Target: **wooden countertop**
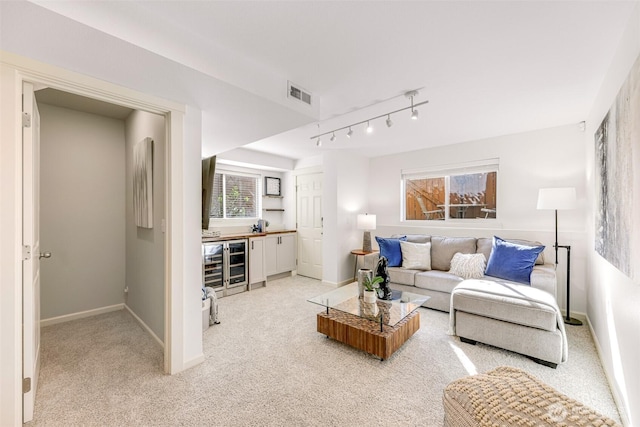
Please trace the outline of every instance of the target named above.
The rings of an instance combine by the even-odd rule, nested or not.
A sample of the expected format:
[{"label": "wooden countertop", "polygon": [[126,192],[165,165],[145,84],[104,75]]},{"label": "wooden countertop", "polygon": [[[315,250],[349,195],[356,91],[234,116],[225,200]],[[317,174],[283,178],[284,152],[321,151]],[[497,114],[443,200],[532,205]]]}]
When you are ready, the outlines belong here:
[{"label": "wooden countertop", "polygon": [[211,242],[231,240],[239,239],[243,239],[255,237],[262,237],[270,235],[282,234],[287,233],[295,233],[297,230],[280,230],[276,231],[271,231],[259,233],[251,233],[249,232],[240,234],[226,235],[222,235],[218,237],[202,237],[202,242]]}]

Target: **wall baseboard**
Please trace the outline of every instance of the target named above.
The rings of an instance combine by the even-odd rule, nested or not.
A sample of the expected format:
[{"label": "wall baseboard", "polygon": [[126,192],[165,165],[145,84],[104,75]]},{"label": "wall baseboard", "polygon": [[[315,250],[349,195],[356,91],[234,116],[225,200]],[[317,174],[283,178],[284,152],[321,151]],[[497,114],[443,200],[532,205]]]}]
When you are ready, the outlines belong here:
[{"label": "wall baseboard", "polygon": [[613,377],[602,361],[603,359],[602,355],[603,353],[602,349],[589,318],[590,317],[586,316],[586,324],[588,325],[590,333],[595,344],[596,350],[611,391],[613,398],[618,410],[623,426],[631,426],[628,414],[628,410],[620,393],[613,380]]},{"label": "wall baseboard", "polygon": [[124,307],[136,320],[143,328],[146,331],[150,334],[159,345],[163,350],[164,348],[164,344],[163,342],[152,330],[143,320],[132,311],[130,307],[125,304]]},{"label": "wall baseboard", "polygon": [[54,317],[40,320],[40,326],[43,327],[66,322],[83,318],[90,317],[102,314],[120,310],[124,309],[125,305],[124,303],[113,305],[90,310]]},{"label": "wall baseboard", "polygon": [[[588,321],[586,313],[580,312],[579,312],[572,310],[570,316],[572,318],[578,319],[584,323]],[[566,316],[566,309],[561,309],[561,313],[564,319]]]},{"label": "wall baseboard", "polygon": [[183,367],[183,371],[191,368],[195,366],[204,362],[205,358],[204,354],[202,352],[200,355],[188,361],[184,362]]}]

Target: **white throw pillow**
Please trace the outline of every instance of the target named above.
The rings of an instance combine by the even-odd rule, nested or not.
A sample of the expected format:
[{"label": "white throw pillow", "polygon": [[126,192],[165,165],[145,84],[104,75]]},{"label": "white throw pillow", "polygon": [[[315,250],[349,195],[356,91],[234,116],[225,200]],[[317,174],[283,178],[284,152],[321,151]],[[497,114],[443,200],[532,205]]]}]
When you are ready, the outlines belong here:
[{"label": "white throw pillow", "polygon": [[483,253],[471,254],[463,254],[458,252],[453,257],[451,261],[451,266],[449,273],[456,275],[465,279],[481,279],[484,275],[486,264],[486,259]]},{"label": "white throw pillow", "polygon": [[408,269],[431,270],[431,243],[415,243],[403,241],[400,241],[402,256],[402,267]]}]

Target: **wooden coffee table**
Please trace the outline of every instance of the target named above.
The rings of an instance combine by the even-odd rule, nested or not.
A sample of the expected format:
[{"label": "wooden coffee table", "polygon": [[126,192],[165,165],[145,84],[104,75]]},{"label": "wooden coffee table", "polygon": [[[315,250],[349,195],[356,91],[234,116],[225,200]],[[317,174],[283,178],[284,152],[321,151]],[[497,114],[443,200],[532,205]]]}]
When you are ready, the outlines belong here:
[{"label": "wooden coffee table", "polygon": [[383,360],[387,359],[407,341],[420,328],[420,317],[417,309],[430,297],[406,292],[394,291],[391,301],[379,300],[374,304],[366,303],[358,297],[357,283],[353,283],[308,300],[311,302],[326,307],[324,311],[317,314],[317,331],[340,342],[374,355]]}]

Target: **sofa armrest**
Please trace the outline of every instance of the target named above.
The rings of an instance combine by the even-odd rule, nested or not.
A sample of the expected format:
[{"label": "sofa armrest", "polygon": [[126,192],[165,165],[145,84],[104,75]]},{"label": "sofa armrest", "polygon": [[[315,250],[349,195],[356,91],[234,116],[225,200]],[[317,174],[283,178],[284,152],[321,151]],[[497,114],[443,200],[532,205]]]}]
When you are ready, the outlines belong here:
[{"label": "sofa armrest", "polygon": [[369,254],[364,255],[363,265],[359,267],[361,268],[370,269],[375,272],[375,269],[379,259],[380,253],[378,252],[374,252]]},{"label": "sofa armrest", "polygon": [[557,285],[556,268],[555,264],[544,264],[542,265],[535,265],[531,273],[530,280],[531,286],[540,289],[549,293],[557,300]]}]

